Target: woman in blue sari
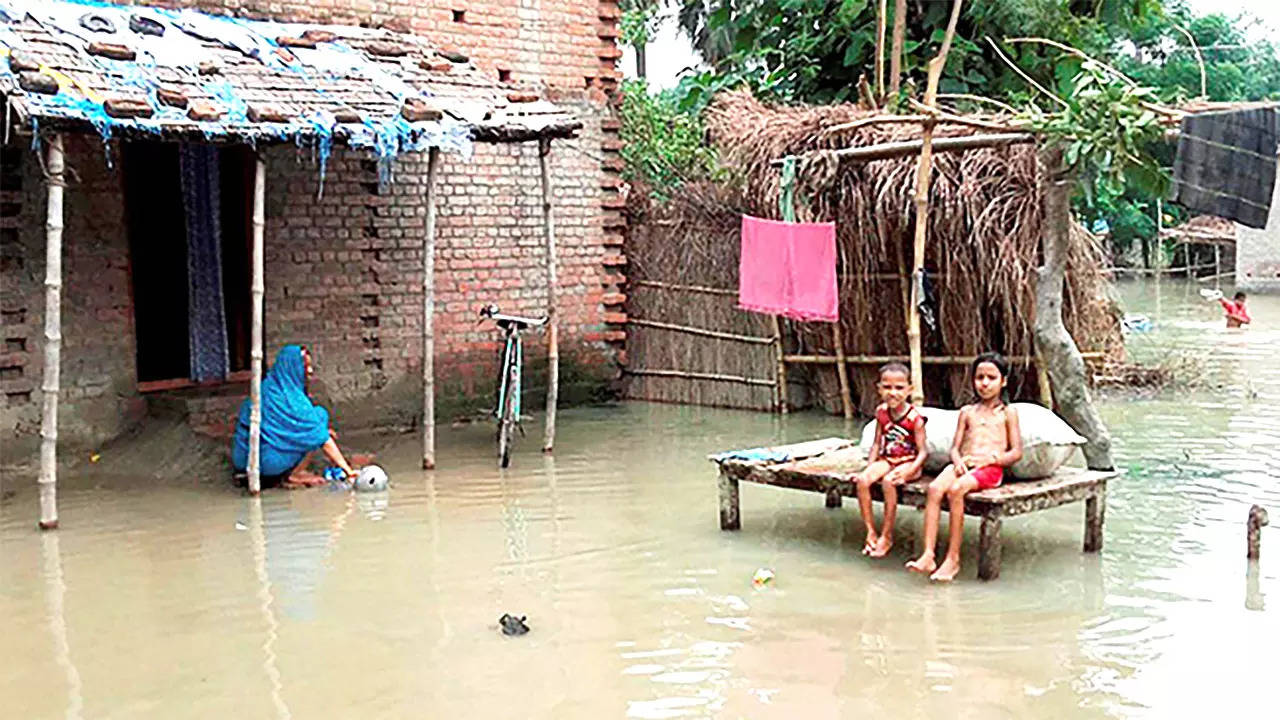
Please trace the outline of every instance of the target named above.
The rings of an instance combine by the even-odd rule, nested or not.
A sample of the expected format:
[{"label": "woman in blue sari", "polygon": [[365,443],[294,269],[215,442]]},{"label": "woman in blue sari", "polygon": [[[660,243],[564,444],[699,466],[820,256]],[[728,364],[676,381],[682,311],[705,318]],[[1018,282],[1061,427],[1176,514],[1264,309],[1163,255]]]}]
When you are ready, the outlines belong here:
[{"label": "woman in blue sari", "polygon": [[[323,483],[324,479],[306,472],[306,463],[311,453],[321,449],[331,463],[340,468],[350,477],[356,474],[339,449],[329,423],[329,414],[324,408],[314,404],[306,392],[307,379],[314,373],[311,358],[305,347],[289,345],[280,350],[273,365],[261,382],[261,415],[260,470],[263,488],[282,483],[293,485],[314,485]],[[246,398],[240,409],[232,447],[232,463],[236,472],[246,472],[249,452],[250,399]]]}]

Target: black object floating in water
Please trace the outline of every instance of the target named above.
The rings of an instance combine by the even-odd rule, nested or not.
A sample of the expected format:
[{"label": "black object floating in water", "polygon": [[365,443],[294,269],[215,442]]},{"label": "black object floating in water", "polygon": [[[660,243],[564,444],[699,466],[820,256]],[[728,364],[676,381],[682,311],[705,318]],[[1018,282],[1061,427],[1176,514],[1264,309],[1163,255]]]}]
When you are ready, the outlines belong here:
[{"label": "black object floating in water", "polygon": [[504,614],[499,621],[502,633],[509,636],[518,636],[528,633],[530,629],[526,624],[527,616],[521,616],[517,617],[510,614]]}]

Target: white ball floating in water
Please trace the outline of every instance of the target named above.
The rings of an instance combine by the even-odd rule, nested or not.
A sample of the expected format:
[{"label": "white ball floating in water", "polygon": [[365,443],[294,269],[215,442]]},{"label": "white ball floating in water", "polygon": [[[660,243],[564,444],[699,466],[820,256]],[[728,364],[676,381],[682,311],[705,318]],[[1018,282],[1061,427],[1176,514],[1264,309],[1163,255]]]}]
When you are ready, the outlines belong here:
[{"label": "white ball floating in water", "polygon": [[365,467],[360,470],[354,482],[354,489],[363,492],[377,492],[386,490],[389,482],[386,472],[380,467],[376,465],[371,465]]}]

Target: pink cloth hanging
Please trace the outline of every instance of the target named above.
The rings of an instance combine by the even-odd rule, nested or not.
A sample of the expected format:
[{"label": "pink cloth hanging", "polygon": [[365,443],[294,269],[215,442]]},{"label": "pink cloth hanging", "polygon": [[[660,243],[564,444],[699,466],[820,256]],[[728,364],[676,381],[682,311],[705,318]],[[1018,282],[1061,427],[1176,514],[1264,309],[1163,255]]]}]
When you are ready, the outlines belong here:
[{"label": "pink cloth hanging", "polygon": [[792,223],[744,216],[742,221],[740,266],[739,307],[749,311],[780,315],[797,320],[834,322],[838,320],[838,301],[836,277],[835,223]]}]

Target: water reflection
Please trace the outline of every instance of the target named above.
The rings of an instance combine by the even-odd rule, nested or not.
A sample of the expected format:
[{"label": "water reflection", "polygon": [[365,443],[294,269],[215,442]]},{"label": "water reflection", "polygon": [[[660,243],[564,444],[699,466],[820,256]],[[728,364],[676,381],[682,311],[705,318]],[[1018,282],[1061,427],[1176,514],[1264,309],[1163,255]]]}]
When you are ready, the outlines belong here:
[{"label": "water reflection", "polygon": [[40,540],[49,630],[53,641],[53,653],[55,661],[65,674],[66,684],[66,704],[65,717],[69,720],[78,720],[83,717],[84,701],[80,673],[72,660],[65,609],[66,584],[64,578],[58,532],[45,532],[40,534]]},{"label": "water reflection", "polygon": [[[1280,614],[1264,602],[1280,585],[1273,554],[1240,568],[1240,523],[1251,503],[1280,508],[1280,412],[1280,298],[1251,298],[1257,328],[1229,335],[1192,285],[1169,281],[1122,286],[1130,311],[1154,313],[1157,329],[1133,340],[1134,355],[1157,359],[1174,351],[1203,357],[1204,388],[1150,396],[1104,395],[1102,405],[1125,476],[1109,488],[1105,552],[1081,554],[1082,505],[1006,520],[1003,577],[992,584],[975,581],[976,526],[971,529],[960,583],[936,588],[900,570],[918,546],[919,513],[904,508],[893,556],[879,563],[863,558],[857,508],[826,509],[821,497],[750,486],[742,488],[743,530],[718,530],[714,476],[704,456],[716,450],[841,434],[843,419],[799,413],[786,417],[644,404],[566,411],[555,458],[521,446],[508,472],[496,470],[489,428],[452,428],[441,435],[441,470],[424,474],[414,438],[391,438],[378,456],[394,483],[386,496],[283,491],[249,501],[219,486],[144,486],[128,478],[68,480],[61,495],[64,531],[42,537],[29,528],[38,501],[33,487],[15,485],[0,517],[0,613],[16,631],[0,635],[0,673],[5,712],[19,717],[98,716],[322,717],[332,715],[502,718],[653,717],[1181,717],[1193,712],[1258,715],[1274,674],[1259,643],[1280,635]],[[529,615],[531,634],[504,638],[493,625],[503,611]],[[775,570],[775,583],[757,591],[750,578],[761,566]],[[120,663],[120,647],[131,648],[134,662]]]}]

